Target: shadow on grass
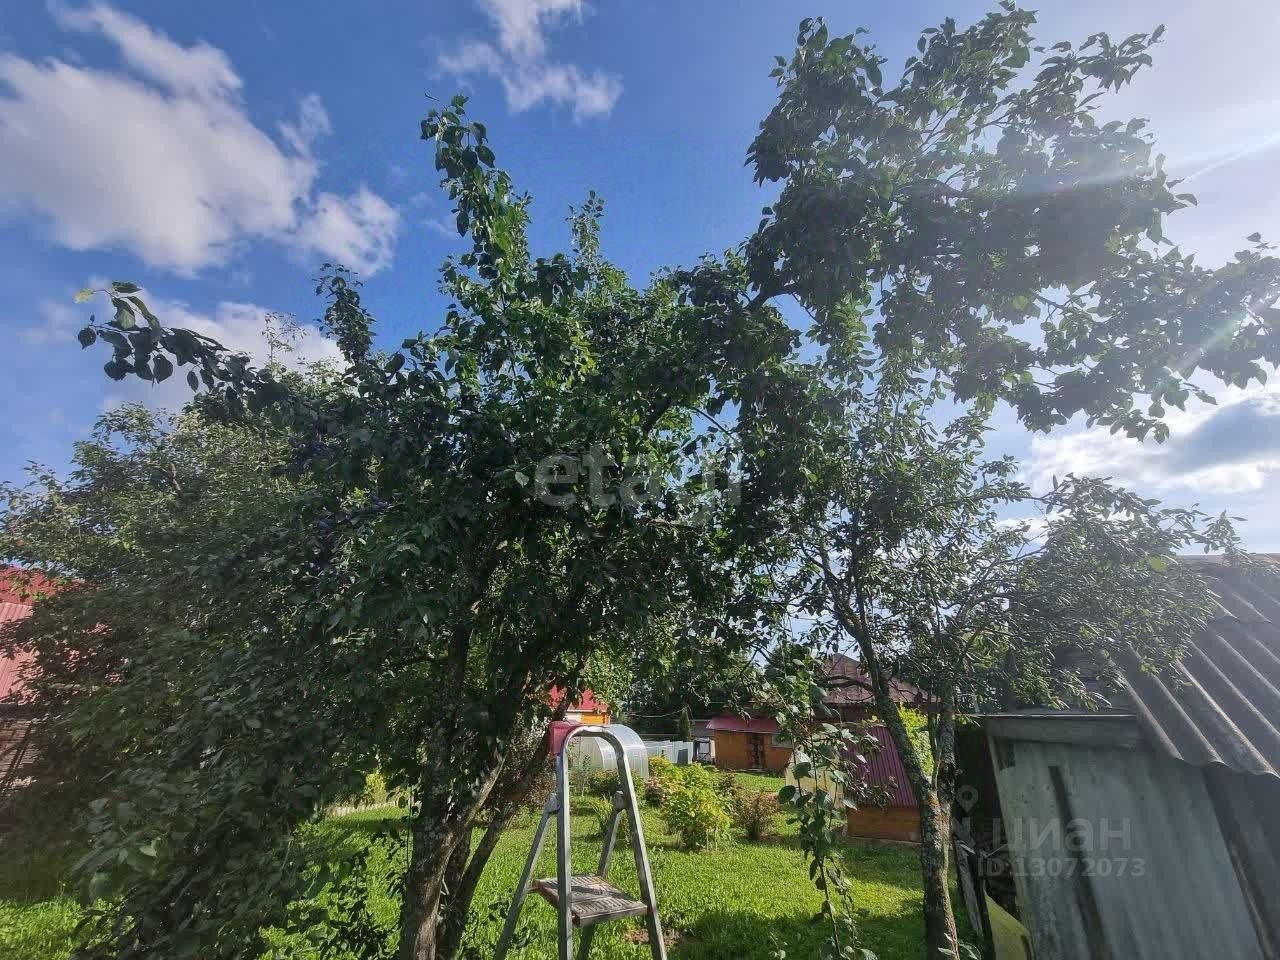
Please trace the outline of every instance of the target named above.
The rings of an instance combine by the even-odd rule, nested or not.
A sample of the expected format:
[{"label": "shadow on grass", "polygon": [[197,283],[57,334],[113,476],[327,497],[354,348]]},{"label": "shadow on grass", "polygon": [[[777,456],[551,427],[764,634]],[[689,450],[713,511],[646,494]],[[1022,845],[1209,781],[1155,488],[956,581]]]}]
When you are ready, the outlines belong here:
[{"label": "shadow on grass", "polygon": [[51,856],[41,849],[31,849],[12,841],[0,846],[0,899],[19,904],[28,904],[47,900],[68,893],[70,867],[82,852],[70,851]]},{"label": "shadow on grass", "polygon": [[[787,957],[804,958],[817,957],[822,943],[830,932],[829,924],[817,918],[768,918],[745,912],[717,910],[703,914],[690,928],[675,930],[669,939],[671,960],[772,960],[781,949]],[[914,960],[920,955],[922,927],[921,903],[913,902],[910,908],[893,917],[863,916],[858,919],[858,946],[872,950],[880,960]]]},{"label": "shadow on grass", "polygon": [[821,927],[817,923],[794,918],[764,918],[750,913],[725,910],[715,910],[703,914],[689,928],[673,930],[668,939],[671,944],[669,955],[673,960],[771,960],[779,949],[785,949],[788,956],[804,957],[817,955],[817,946],[821,939]]}]

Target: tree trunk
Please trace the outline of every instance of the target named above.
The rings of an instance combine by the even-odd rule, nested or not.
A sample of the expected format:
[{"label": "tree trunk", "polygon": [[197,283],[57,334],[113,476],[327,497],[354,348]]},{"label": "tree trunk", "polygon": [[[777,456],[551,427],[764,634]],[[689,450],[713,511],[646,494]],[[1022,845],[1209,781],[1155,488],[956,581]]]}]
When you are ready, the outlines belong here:
[{"label": "tree trunk", "polygon": [[939,756],[935,758],[935,771],[927,771],[891,694],[888,680],[880,666],[876,650],[869,644],[863,642],[860,646],[870,676],[878,713],[899,752],[919,805],[920,831],[920,862],[924,894],[925,956],[930,960],[943,957],[959,958],[957,929],[950,896],[949,879],[951,803],[954,790],[954,699],[949,692],[945,693],[939,718]]},{"label": "tree trunk", "polygon": [[[420,804],[411,822],[411,847],[400,920],[400,939],[396,960],[447,960],[441,949],[445,925],[442,906],[451,876],[455,884],[460,884],[465,871],[472,826],[502,768],[501,758],[494,758],[485,774],[478,779],[478,787],[459,796],[452,793],[456,772],[449,769],[451,758],[447,751],[441,750],[427,761],[420,787]],[[448,912],[466,911],[470,906],[456,898],[447,903]]]},{"label": "tree trunk", "polygon": [[926,956],[930,959],[945,956],[958,957],[958,937],[950,895],[949,880],[950,836],[950,812],[940,804],[936,791],[928,790],[926,796],[917,791],[920,802],[920,860],[923,891]]},{"label": "tree trunk", "polygon": [[397,960],[437,960],[440,929],[440,909],[450,863],[471,827],[470,821],[463,822],[458,818],[450,817],[427,797],[423,797],[421,808],[412,821],[410,861],[406,875],[400,923],[401,927]]},{"label": "tree trunk", "polygon": [[[460,951],[470,906],[483,871],[503,833],[509,825],[537,779],[539,769],[549,760],[549,740],[544,733],[533,753],[519,770],[515,771],[493,790],[489,803],[491,818],[479,843],[469,857],[462,860],[463,869],[454,878],[451,870],[448,905],[440,919],[441,931],[437,948],[438,960],[455,960]],[[562,706],[555,716],[562,716],[566,704]]]},{"label": "tree trunk", "polygon": [[437,926],[437,960],[452,960],[458,954],[466,928],[475,885],[466,886],[466,878],[472,853],[471,835],[473,831],[469,828],[458,844],[446,867],[445,884]]}]

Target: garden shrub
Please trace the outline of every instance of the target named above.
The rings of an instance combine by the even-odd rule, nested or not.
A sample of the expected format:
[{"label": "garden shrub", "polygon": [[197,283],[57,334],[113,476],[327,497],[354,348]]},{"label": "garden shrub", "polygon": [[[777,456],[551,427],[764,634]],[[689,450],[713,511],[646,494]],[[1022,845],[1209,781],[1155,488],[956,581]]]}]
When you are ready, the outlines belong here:
[{"label": "garden shrub", "polygon": [[698,764],[678,766],[662,756],[650,757],[650,775],[644,783],[644,795],[647,802],[660,806],[674,793],[685,788],[694,788],[723,793],[724,774],[718,775],[715,769]]},{"label": "garden shrub", "polygon": [[592,772],[587,778],[584,792],[594,796],[612,798],[620,788],[620,782],[617,772],[613,770],[598,770]]},{"label": "garden shrub", "polygon": [[668,829],[678,836],[682,847],[689,850],[699,850],[713,845],[725,836],[732,822],[724,799],[708,786],[686,786],[676,790],[667,797],[661,808],[661,815]]},{"label": "garden shrub", "polygon": [[673,785],[671,781],[652,774],[644,781],[643,795],[646,802],[659,807],[671,793]]},{"label": "garden shrub", "polygon": [[737,827],[742,830],[747,840],[759,842],[772,833],[780,813],[780,804],[775,793],[768,791],[737,790],[732,796],[731,808]]},{"label": "garden shrub", "polygon": [[556,788],[556,774],[554,762],[551,758],[547,758],[534,776],[533,780],[520,805],[522,810],[526,812],[533,812],[540,811]]},{"label": "garden shrub", "polygon": [[360,804],[366,806],[375,806],[387,803],[390,795],[384,776],[378,769],[366,775],[363,789],[360,799]]},{"label": "garden shrub", "polygon": [[675,764],[662,754],[649,757],[649,777],[663,778],[670,774],[676,768]]},{"label": "garden shrub", "polygon": [[690,764],[690,765],[674,767],[675,775],[681,785],[696,788],[702,788],[715,792],[718,786],[719,780],[718,772],[713,768],[698,764]]}]

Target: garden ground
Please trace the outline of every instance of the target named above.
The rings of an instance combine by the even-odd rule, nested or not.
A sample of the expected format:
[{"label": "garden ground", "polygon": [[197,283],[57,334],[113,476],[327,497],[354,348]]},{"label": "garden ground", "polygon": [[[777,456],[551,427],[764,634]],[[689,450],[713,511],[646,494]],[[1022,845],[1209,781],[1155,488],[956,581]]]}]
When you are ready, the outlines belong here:
[{"label": "garden ground", "polygon": [[[822,898],[811,882],[791,824],[781,823],[775,837],[758,844],[737,839],[703,852],[680,851],[655,810],[645,808],[644,821],[661,913],[670,940],[672,960],[772,960],[781,947],[789,960],[816,957],[824,926],[814,920]],[[921,900],[916,852],[910,847],[851,842],[845,850],[845,867],[852,880],[862,944],[883,960],[902,960],[921,956]],[[0,879],[0,955],[8,960],[64,960],[79,911],[72,898],[40,895],[30,873]],[[467,943],[468,958],[490,958],[507,902],[531,843],[534,819],[530,814],[503,836],[477,893]],[[367,840],[394,826],[400,812],[385,809],[332,818],[316,828],[311,854],[316,860],[354,861]],[[598,931],[592,956],[598,960],[641,960],[650,956],[641,921],[606,924]],[[539,960],[554,955],[555,912],[537,896],[528,899],[524,915],[526,944],[510,953],[512,960]],[[584,796],[574,801],[573,858],[580,867],[595,866],[606,802]],[[266,960],[319,960],[318,939],[330,930],[303,919],[290,930],[268,930]],[[392,931],[397,909],[381,878],[391,861],[380,846],[370,859],[364,894],[371,922]],[[634,889],[635,871],[628,849],[619,847],[612,876],[625,888]],[[552,845],[546,844],[539,876],[554,874]],[[744,778],[754,786],[776,790],[781,781],[771,778]]]}]

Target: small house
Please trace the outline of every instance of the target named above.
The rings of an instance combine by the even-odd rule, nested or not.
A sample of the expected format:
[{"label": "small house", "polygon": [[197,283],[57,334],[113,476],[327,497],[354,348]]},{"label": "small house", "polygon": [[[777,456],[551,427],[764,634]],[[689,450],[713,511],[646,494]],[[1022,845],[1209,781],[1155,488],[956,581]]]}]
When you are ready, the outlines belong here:
[{"label": "small house", "polygon": [[[708,721],[707,728],[714,741],[717,767],[729,770],[761,770],[778,774],[783,773],[791,761],[793,745],[784,738],[776,721],[761,711],[752,711],[750,715],[723,713]],[[875,721],[874,701],[867,675],[859,662],[840,653],[826,657],[824,668],[828,692],[823,702],[840,722],[864,724]],[[924,702],[923,693],[908,684],[894,681],[892,690],[895,701],[905,705],[921,706]]]},{"label": "small house", "polygon": [[[22,702],[23,677],[32,660],[30,653],[19,650],[10,655],[0,652],[0,816],[13,790],[24,782],[29,775],[28,770],[35,758],[34,735],[35,714],[31,707]],[[0,568],[0,633],[9,625],[31,615],[31,590],[50,590],[51,584],[43,578],[29,576],[17,568]]]},{"label": "small house", "polygon": [[[860,662],[838,653],[828,656],[823,667],[829,689],[824,702],[840,723],[857,724],[880,742],[880,749],[867,755],[861,771],[870,784],[881,788],[887,800],[884,806],[867,805],[848,811],[848,835],[865,838],[910,841],[919,840],[918,809],[897,749],[884,727],[877,724],[869,678]],[[708,728],[714,740],[716,766],[730,770],[762,770],[774,773],[786,773],[792,761],[793,745],[784,738],[776,721],[771,716],[722,714],[709,721]],[[923,692],[905,682],[893,681],[891,695],[899,704],[924,709],[927,700]]]},{"label": "small house", "polygon": [[[585,689],[578,700],[567,708],[564,720],[586,724],[608,724],[612,718],[609,705],[599,698],[589,689]],[[563,694],[559,688],[553,687],[550,692],[550,702],[553,709],[558,706],[563,698]]]}]

